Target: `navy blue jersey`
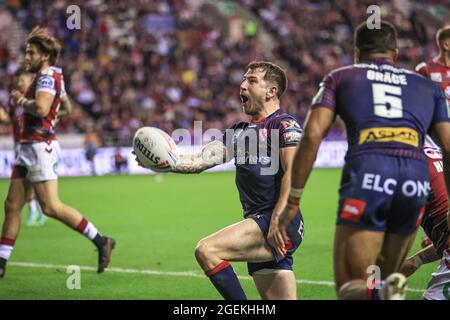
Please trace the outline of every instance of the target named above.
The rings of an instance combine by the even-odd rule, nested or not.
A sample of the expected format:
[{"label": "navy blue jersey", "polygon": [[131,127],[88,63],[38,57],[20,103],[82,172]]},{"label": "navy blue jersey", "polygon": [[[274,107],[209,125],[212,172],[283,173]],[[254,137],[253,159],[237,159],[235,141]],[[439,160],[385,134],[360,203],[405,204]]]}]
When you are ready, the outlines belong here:
[{"label": "navy blue jersey", "polygon": [[251,214],[255,214],[265,210],[270,210],[274,208],[278,200],[280,192],[281,182],[284,172],[280,161],[279,150],[286,147],[294,147],[298,145],[302,134],[302,130],[295,118],[287,114],[283,110],[279,109],[266,118],[260,120],[256,122],[240,122],[227,129],[223,137],[223,141],[234,158],[236,167],[236,183],[239,193],[245,217]]},{"label": "navy blue jersey", "polygon": [[376,60],[366,63],[356,64],[338,69],[325,76],[310,108],[323,107],[329,108],[342,118],[346,125],[348,138],[349,148],[347,156],[363,153],[376,153],[410,157],[424,159],[421,149],[423,145],[424,137],[432,124],[450,121],[450,117],[445,97],[437,84],[414,72],[399,68],[381,60]]}]

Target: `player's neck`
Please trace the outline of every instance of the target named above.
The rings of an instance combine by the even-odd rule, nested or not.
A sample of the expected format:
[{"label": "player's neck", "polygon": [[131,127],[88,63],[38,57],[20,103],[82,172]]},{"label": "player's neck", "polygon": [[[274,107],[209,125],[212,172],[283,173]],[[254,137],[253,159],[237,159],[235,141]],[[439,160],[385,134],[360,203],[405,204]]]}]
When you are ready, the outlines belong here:
[{"label": "player's neck", "polygon": [[394,64],[395,62],[391,54],[385,53],[373,53],[369,54],[361,54],[359,61],[359,63],[364,63],[372,61],[378,61],[376,60],[386,61],[387,63]]},{"label": "player's neck", "polygon": [[442,52],[437,56],[436,61],[439,63],[447,67],[450,67],[450,55]]},{"label": "player's neck", "polygon": [[275,112],[279,109],[280,109],[279,101],[275,102],[276,101],[270,101],[264,105],[262,110],[257,114],[252,116],[252,121],[259,121],[266,118]]},{"label": "player's neck", "polygon": [[43,63],[42,67],[41,68],[38,72],[39,73],[40,73],[44,70],[50,67],[50,64],[48,63]]}]

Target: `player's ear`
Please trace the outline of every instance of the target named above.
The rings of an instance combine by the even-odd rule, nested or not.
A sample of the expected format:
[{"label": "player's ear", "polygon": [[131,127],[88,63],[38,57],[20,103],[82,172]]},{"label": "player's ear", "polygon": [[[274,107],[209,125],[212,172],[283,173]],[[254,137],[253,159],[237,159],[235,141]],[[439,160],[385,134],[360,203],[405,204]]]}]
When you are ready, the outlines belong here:
[{"label": "player's ear", "polygon": [[356,47],[354,47],[354,61],[355,63],[359,63],[360,59],[360,50]]},{"label": "player's ear", "polygon": [[270,86],[269,89],[266,94],[267,99],[272,99],[272,98],[277,96],[278,89],[277,86],[273,85],[274,86]]},{"label": "player's ear", "polygon": [[444,40],[442,44],[442,49],[443,47],[444,51],[450,51],[450,38],[448,38]]},{"label": "player's ear", "polygon": [[46,53],[43,53],[42,56],[42,60],[48,62],[50,62],[50,55]]},{"label": "player's ear", "polygon": [[396,47],[395,52],[393,57],[393,61],[396,62],[398,58],[399,54],[399,49],[397,48]]}]

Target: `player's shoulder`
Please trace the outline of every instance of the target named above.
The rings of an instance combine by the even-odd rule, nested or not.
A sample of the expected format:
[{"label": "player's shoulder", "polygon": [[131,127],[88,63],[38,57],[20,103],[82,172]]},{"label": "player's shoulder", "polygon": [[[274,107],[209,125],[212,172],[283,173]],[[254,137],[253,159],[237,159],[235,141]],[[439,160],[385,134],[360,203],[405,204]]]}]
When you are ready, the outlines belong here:
[{"label": "player's shoulder", "polygon": [[48,89],[52,92],[58,87],[57,83],[61,84],[62,80],[62,69],[57,67],[51,66],[46,68],[45,68],[39,72],[36,82],[36,88],[39,90],[43,90]]},{"label": "player's shoulder", "polygon": [[283,111],[281,111],[274,120],[279,128],[283,128],[285,130],[297,130],[301,131],[302,130],[301,126],[298,121],[295,117]]},{"label": "player's shoulder", "polygon": [[51,67],[44,68],[44,69],[40,71],[39,76],[56,77],[62,75],[62,68],[53,66],[49,66]]},{"label": "player's shoulder", "polygon": [[354,72],[355,70],[355,66],[353,65],[346,65],[348,66],[343,66],[332,70],[324,77],[336,78],[346,74],[350,74]]},{"label": "player's shoulder", "polygon": [[428,63],[429,62],[423,61],[419,63],[415,66],[415,71],[419,73],[421,73],[427,70],[428,68]]}]

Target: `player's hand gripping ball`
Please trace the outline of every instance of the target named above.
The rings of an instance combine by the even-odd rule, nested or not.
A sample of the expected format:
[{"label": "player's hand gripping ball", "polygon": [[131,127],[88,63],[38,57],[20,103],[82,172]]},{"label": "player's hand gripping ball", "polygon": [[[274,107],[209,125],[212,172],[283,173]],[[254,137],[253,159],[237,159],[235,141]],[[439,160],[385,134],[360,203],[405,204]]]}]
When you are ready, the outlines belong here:
[{"label": "player's hand gripping ball", "polygon": [[143,167],[158,172],[168,172],[174,169],[177,163],[178,157],[177,148],[173,139],[163,131],[157,128],[151,127],[143,127],[138,129],[133,138],[133,149],[139,163]]}]

